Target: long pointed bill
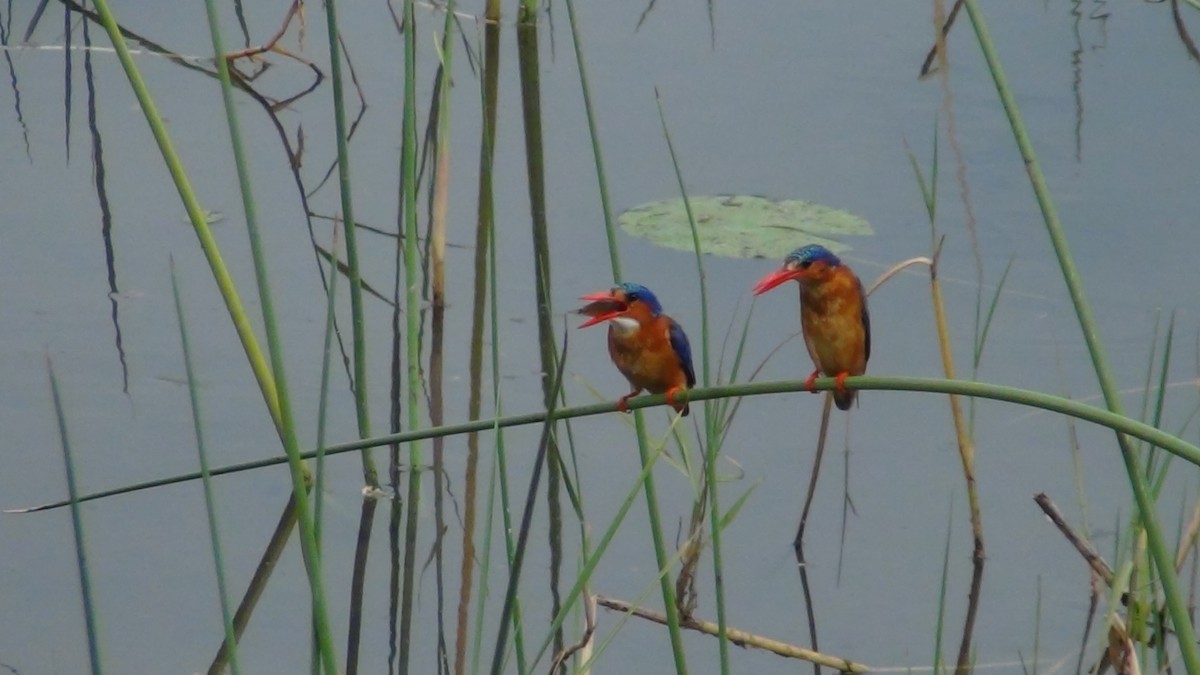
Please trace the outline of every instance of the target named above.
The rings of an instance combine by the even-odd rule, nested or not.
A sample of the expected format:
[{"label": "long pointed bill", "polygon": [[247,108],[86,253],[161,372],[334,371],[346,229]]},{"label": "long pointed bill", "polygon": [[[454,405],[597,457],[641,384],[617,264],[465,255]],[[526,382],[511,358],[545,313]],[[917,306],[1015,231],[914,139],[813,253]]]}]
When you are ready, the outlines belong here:
[{"label": "long pointed bill", "polygon": [[589,320],[588,320],[578,326],[579,329],[589,327],[618,317],[622,315],[624,311],[615,311],[592,316]]},{"label": "long pointed bill", "polygon": [[754,295],[760,295],[790,280],[798,278],[801,274],[801,270],[795,269],[795,270],[784,267],[767,275],[756,284],[752,291]]},{"label": "long pointed bill", "polygon": [[576,311],[591,318],[577,327],[581,329],[592,326],[619,317],[628,309],[625,303],[614,297],[611,292],[599,292],[581,296],[580,300],[588,301],[588,304]]}]

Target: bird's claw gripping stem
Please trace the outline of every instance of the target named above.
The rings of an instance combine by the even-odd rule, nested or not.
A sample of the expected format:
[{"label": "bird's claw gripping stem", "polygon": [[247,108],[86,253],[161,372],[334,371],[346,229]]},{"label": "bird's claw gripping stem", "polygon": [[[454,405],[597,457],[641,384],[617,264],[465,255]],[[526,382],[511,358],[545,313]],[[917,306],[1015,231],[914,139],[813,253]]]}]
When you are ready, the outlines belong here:
[{"label": "bird's claw gripping stem", "polygon": [[808,377],[805,382],[805,387],[809,392],[814,394],[818,393],[815,388],[815,382],[820,374],[820,370],[814,370]]},{"label": "bird's claw gripping stem", "polygon": [[630,413],[630,410],[628,406],[628,399],[629,399],[639,393],[635,391],[620,397],[617,402],[617,409],[621,412],[626,413]]},{"label": "bird's claw gripping stem", "polygon": [[836,388],[838,392],[843,393],[847,393],[847,390],[845,386],[845,381],[849,373],[847,372],[842,372],[836,376]]}]

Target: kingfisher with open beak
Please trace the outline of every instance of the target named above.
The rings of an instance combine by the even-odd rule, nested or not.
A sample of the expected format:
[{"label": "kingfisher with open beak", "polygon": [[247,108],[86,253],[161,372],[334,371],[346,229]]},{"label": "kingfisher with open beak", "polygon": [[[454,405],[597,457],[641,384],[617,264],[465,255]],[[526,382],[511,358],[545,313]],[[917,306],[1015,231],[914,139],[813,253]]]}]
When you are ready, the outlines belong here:
[{"label": "kingfisher with open beak", "polygon": [[870,326],[866,298],[861,281],[836,255],[823,246],[812,244],[793,250],[785,259],[781,268],[763,278],[753,289],[754,295],[760,295],[790,280],[796,280],[799,284],[801,325],[805,343],[815,368],[806,381],[806,387],[815,393],[814,383],[819,374],[837,378],[837,388],[832,394],[838,409],[849,410],[855,398],[855,392],[845,390],[845,377],[864,374],[870,354]]},{"label": "kingfisher with open beak", "polygon": [[676,394],[696,385],[689,341],[681,326],[664,313],[656,296],[644,286],[633,283],[620,283],[607,292],[592,293],[581,298],[589,303],[578,311],[591,318],[578,327],[583,328],[605,322],[609,322],[608,347],[612,361],[633,387],[632,391],[619,399],[617,408],[628,413],[627,400],[645,390],[654,394],[665,393],[668,404],[685,417],[689,414],[688,403],[675,401]]}]

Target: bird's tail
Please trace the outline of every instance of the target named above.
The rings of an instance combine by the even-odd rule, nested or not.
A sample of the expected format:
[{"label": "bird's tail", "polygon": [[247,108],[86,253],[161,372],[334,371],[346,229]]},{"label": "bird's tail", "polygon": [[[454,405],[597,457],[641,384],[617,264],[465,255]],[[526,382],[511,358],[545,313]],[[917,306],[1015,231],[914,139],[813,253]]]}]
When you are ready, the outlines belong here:
[{"label": "bird's tail", "polygon": [[834,390],[833,393],[834,402],[839,409],[845,411],[850,409],[856,397],[856,392],[852,391],[842,391]]},{"label": "bird's tail", "polygon": [[683,404],[680,406],[675,408],[676,412],[679,412],[682,416],[687,417],[690,413],[690,409],[688,404]]}]

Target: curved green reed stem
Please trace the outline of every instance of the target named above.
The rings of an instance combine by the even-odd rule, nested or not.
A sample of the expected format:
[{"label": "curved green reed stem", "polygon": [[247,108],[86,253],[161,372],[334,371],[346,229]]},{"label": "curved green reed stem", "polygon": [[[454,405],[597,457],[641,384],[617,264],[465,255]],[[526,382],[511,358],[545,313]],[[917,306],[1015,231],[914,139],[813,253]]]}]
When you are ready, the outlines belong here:
[{"label": "curved green reed stem", "polygon": [[282,423],[275,380],[254,334],[253,328],[206,220],[205,215],[193,190],[152,98],[121,36],[119,27],[105,0],[96,0],[95,7],[147,121],[203,250],[262,394],[277,429],[282,437]]},{"label": "curved green reed stem", "polygon": [[[1118,415],[1122,415],[1122,405],[1118,388],[1097,331],[1096,322],[1066,240],[1065,234],[1032,144],[1004,72],[984,18],[976,0],[966,0],[966,8],[1023,160],[1083,333],[1108,409]],[[1188,612],[1186,595],[1180,586],[1174,568],[1173,556],[1163,536],[1145,480],[1137,463],[1137,457],[1127,438],[1118,433],[1117,439],[1143,526],[1146,531],[1150,552],[1158,569],[1183,660],[1190,675],[1200,675],[1200,651]]]},{"label": "curved green reed stem", "polygon": [[[1064,397],[1014,387],[971,381],[907,377],[856,376],[845,379],[847,388],[862,391],[901,391],[959,395],[1006,402],[1057,413],[1103,426],[1153,444],[1195,465],[1200,467],[1200,448],[1176,436],[1129,417]],[[328,446],[326,456],[375,447],[486,430],[545,423],[546,412],[534,412],[498,418],[486,419],[359,440]],[[805,383],[799,379],[718,386],[689,390],[685,399],[690,402],[771,394],[806,392]],[[82,496],[78,501],[83,502],[199,479],[199,474],[195,472]],[[617,412],[616,402],[605,402],[556,410],[554,417],[561,420]],[[275,457],[213,469],[211,475],[220,475],[277,465],[286,462],[287,458]],[[627,402],[631,410],[665,405],[665,395],[634,397]],[[67,506],[68,500],[29,508],[5,510],[8,513],[28,513]],[[820,378],[813,384],[816,391],[833,389],[837,382],[830,378]],[[316,456],[316,450],[301,454],[302,459]]]}]

